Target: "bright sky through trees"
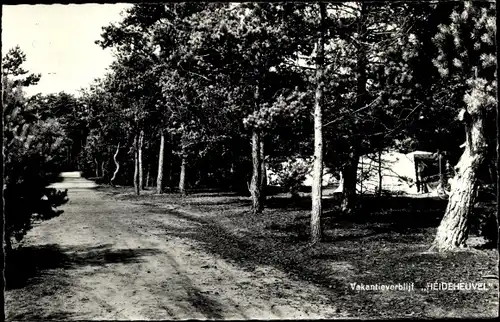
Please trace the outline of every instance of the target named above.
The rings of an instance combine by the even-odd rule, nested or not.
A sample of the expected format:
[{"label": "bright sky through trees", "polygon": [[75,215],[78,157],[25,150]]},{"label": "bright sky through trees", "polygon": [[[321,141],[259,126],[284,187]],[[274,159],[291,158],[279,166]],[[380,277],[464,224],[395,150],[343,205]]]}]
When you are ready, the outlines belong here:
[{"label": "bright sky through trees", "polygon": [[85,87],[95,78],[103,76],[105,70],[113,60],[111,51],[102,49],[93,42],[100,38],[101,27],[121,19],[120,12],[132,4],[88,4],[78,5],[74,4],[66,5],[55,4],[53,5],[9,5],[3,6],[2,24],[2,56],[9,49],[17,45],[27,54],[26,69],[32,72],[42,74],[42,78],[38,85],[26,88],[27,94],[44,93],[57,93],[61,91],[76,94],[80,88]]}]

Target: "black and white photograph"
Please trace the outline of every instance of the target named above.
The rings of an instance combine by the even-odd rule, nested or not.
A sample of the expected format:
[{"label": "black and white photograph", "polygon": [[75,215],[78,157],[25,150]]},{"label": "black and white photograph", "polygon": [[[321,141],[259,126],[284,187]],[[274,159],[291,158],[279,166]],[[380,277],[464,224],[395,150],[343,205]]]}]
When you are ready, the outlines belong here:
[{"label": "black and white photograph", "polygon": [[498,187],[499,123],[498,119],[496,1],[192,2],[7,4],[1,6],[3,190],[3,302],[2,321],[174,320],[427,319],[499,318]]}]

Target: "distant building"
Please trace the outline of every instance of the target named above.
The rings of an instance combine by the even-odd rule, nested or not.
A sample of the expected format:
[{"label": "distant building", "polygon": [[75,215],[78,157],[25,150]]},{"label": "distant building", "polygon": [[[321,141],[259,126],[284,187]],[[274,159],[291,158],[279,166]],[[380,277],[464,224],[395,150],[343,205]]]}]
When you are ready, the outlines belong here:
[{"label": "distant building", "polygon": [[395,151],[388,151],[382,153],[379,161],[377,153],[366,155],[361,157],[358,167],[358,176],[357,189],[359,193],[376,193],[381,185],[382,191],[393,193],[415,194],[426,193],[437,195],[443,184],[446,185],[447,177],[444,160],[442,156],[436,153],[425,151],[415,151],[406,154]]}]

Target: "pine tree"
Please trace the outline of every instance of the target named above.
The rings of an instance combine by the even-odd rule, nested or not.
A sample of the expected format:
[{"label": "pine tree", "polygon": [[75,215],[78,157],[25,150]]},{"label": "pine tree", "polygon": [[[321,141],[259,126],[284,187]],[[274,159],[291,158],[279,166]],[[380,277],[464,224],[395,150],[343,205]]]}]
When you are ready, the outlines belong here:
[{"label": "pine tree", "polygon": [[468,235],[470,218],[474,204],[477,186],[478,173],[488,156],[488,145],[492,146],[494,134],[486,132],[488,119],[493,115],[496,104],[496,93],[497,83],[495,38],[496,34],[495,3],[483,2],[465,2],[459,4],[452,13],[447,24],[441,25],[439,31],[434,38],[439,53],[434,62],[441,75],[454,83],[454,95],[463,98],[463,102],[459,108],[458,118],[464,125],[466,142],[464,151],[455,169],[456,174],[451,183],[451,191],[445,214],[438,229],[434,242],[431,248],[438,251],[445,251],[465,247]]}]

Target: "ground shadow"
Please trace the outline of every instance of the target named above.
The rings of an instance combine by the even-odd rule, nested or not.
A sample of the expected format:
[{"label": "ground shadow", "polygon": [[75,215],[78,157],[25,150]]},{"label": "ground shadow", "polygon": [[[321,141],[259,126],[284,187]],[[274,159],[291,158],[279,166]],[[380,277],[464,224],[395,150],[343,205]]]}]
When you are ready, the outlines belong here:
[{"label": "ground shadow", "polygon": [[47,244],[45,245],[22,247],[12,251],[6,258],[5,278],[7,290],[19,288],[26,286],[36,277],[43,275],[47,271],[53,269],[72,269],[85,266],[100,266],[110,264],[125,264],[141,262],[144,256],[154,255],[162,252],[156,249],[113,249],[111,244],[105,244],[97,246],[77,246],[61,247],[56,244]]},{"label": "ground shadow", "polygon": [[[187,296],[185,299],[192,307],[196,308],[197,312],[201,313],[208,319],[222,319],[223,317],[224,308],[220,302],[210,296],[205,294],[198,288],[194,286],[190,278],[186,275],[184,270],[175,257],[165,252],[165,256],[169,259],[169,262],[174,268],[178,274],[177,277],[182,279],[182,284]],[[165,282],[166,284],[171,283],[169,282]]]},{"label": "ground shadow", "polygon": [[205,315],[209,319],[223,319],[223,308],[219,302],[214,300],[203,294],[201,292],[198,288],[190,287],[186,287],[186,291],[188,296],[188,300],[191,305],[199,312]]},{"label": "ground shadow", "polygon": [[[324,198],[323,205],[322,223],[324,242],[333,243],[347,241],[357,241],[364,242],[376,240],[389,242],[406,241],[422,241],[422,234],[426,229],[437,227],[441,220],[447,204],[447,200],[436,198],[416,198],[400,196],[359,196],[357,208],[354,213],[346,214],[340,211],[340,199],[338,195],[331,198]],[[270,198],[265,206],[272,209],[290,211],[295,210],[304,211],[303,215],[296,215],[292,221],[273,222],[267,225],[266,229],[287,233],[293,242],[305,242],[309,240],[310,220],[309,214],[310,204],[310,197],[298,197],[296,198]],[[348,233],[338,235],[338,229],[348,231]]]},{"label": "ground shadow", "polygon": [[[350,215],[343,214],[340,210],[340,199],[338,195],[331,198],[326,198],[322,201],[324,210],[322,218],[331,218],[330,222],[342,222],[350,224],[373,224],[377,226],[379,224],[389,224],[393,226],[394,230],[402,230],[405,228],[421,228],[436,227],[442,218],[447,204],[447,200],[438,198],[416,198],[400,196],[360,196],[358,199],[358,205],[356,211]],[[265,206],[270,209],[299,210],[309,211],[311,206],[311,202],[309,197],[297,197],[293,198],[269,198]],[[309,220],[308,215],[303,218]]]},{"label": "ground shadow", "polygon": [[196,194],[197,197],[218,196],[223,197],[231,196],[232,197],[238,196],[237,192],[233,192],[227,191],[221,189],[209,188],[192,188],[187,190],[190,194]]},{"label": "ground shadow", "polygon": [[[376,317],[385,312],[394,312],[394,306],[402,312],[416,310],[421,315],[426,313],[426,302],[420,302],[417,309],[409,296],[404,298],[404,303],[396,304],[387,304],[381,297],[374,297],[372,292],[354,292],[349,287],[349,281],[362,282],[366,284],[415,282],[416,287],[423,287],[422,281],[446,279],[459,280],[466,276],[472,281],[481,282],[471,271],[480,270],[495,272],[495,259],[485,260],[489,256],[465,252],[448,256],[447,254],[426,254],[426,250],[434,234],[432,229],[424,229],[417,233],[395,232],[393,227],[389,226],[368,228],[362,228],[354,235],[354,230],[347,236],[331,236],[315,248],[307,248],[307,238],[302,243],[295,240],[278,239],[275,233],[268,234],[260,229],[239,231],[233,231],[214,220],[184,211],[168,211],[171,216],[198,223],[192,228],[164,225],[166,235],[194,240],[201,250],[218,256],[235,264],[243,270],[253,271],[259,266],[271,266],[286,272],[290,276],[319,286],[333,303],[342,303],[343,310],[347,311],[356,316],[365,316]],[[438,306],[447,307],[448,297],[443,291],[425,295]],[[479,295],[460,298],[465,303],[473,307],[475,301],[486,301],[486,297]],[[377,312],[372,311],[373,306],[378,308]],[[462,307],[457,303],[456,308]],[[257,220],[263,218],[251,218]]]},{"label": "ground shadow", "polygon": [[[299,196],[293,197],[285,195],[286,196],[275,196],[268,198],[265,203],[265,207],[269,209],[276,209],[299,210],[310,210],[311,206],[311,198],[307,197]],[[324,198],[322,201],[322,206],[326,209],[332,208],[338,205],[339,203],[338,197],[333,196],[330,198]]]},{"label": "ground shadow", "polygon": [[[275,236],[266,236],[254,234],[237,235],[217,223],[195,216],[183,211],[177,211],[173,210],[168,212],[173,216],[186,220],[198,223],[195,228],[181,228],[174,226],[164,225],[165,234],[182,238],[188,238],[197,241],[204,249],[204,250],[230,260],[246,270],[253,271],[258,265],[268,265],[277,267],[285,271],[297,274],[307,280],[313,273],[306,266],[299,264],[298,259],[294,254],[284,252],[283,245],[289,245],[296,242],[288,238],[284,238],[281,240]],[[334,276],[327,276],[323,282],[320,276],[316,276],[315,281],[329,288],[340,286],[336,289],[344,289],[344,282],[339,280]]]},{"label": "ground shadow", "polygon": [[30,312],[28,313],[22,313],[14,315],[10,320],[19,321],[64,321],[75,320],[78,315],[72,312],[55,312],[45,316],[40,316],[38,312]]},{"label": "ground shadow", "polygon": [[233,199],[226,199],[224,200],[200,201],[191,202],[188,204],[199,206],[228,205],[230,205],[240,207],[247,207],[251,206],[251,202],[249,200]]}]

